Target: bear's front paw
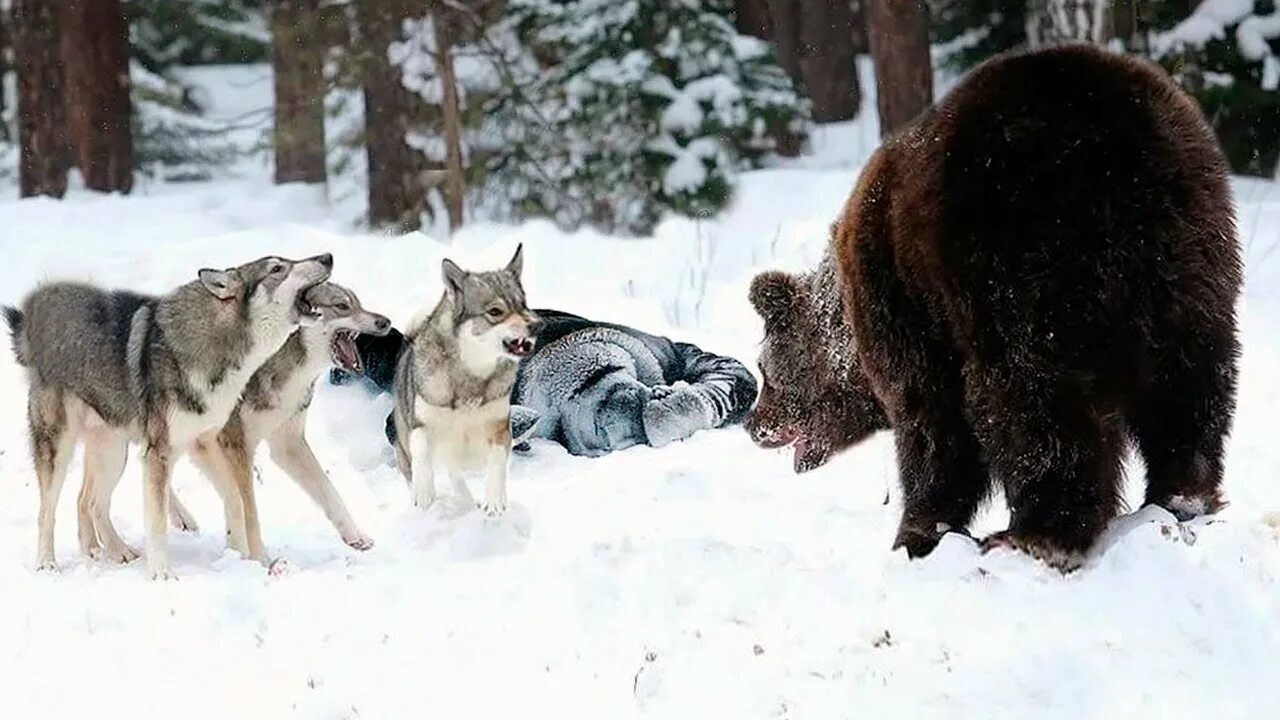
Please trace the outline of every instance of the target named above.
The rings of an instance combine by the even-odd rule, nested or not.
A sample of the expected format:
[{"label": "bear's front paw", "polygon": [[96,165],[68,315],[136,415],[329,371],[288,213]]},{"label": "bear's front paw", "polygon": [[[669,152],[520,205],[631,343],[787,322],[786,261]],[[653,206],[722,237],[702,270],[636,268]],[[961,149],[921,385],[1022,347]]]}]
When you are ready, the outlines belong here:
[{"label": "bear's front paw", "polygon": [[1018,533],[1006,530],[992,534],[982,541],[981,546],[984,554],[998,548],[1008,548],[1023,552],[1066,574],[1073,572],[1083,566],[1086,557],[1083,552],[1065,547],[1061,543],[1046,536],[1028,533]]}]

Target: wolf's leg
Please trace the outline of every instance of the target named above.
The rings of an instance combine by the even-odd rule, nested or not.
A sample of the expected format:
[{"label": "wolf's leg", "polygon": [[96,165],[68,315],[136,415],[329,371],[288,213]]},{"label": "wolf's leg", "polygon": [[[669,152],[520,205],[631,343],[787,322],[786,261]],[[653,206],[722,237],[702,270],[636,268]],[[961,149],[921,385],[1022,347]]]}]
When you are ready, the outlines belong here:
[{"label": "wolf's leg", "polygon": [[102,559],[122,563],[132,562],[140,557],[140,553],[123,541],[112,523],[110,515],[113,493],[121,478],[127,461],[128,438],[118,435],[103,435],[92,439],[92,446],[86,446],[86,481],[92,474],[93,497],[93,521],[96,532],[103,545]]},{"label": "wolf's leg", "polygon": [[509,419],[505,417],[495,423],[489,434],[489,449],[486,470],[485,498],[479,506],[485,515],[494,516],[503,514],[507,508],[507,498],[506,485],[508,470],[508,464],[512,443]]},{"label": "wolf's leg", "polygon": [[173,487],[171,487],[169,498],[169,520],[172,526],[184,532],[194,533],[199,531],[199,526],[193,515],[182,503]]},{"label": "wolf's leg", "polygon": [[54,547],[54,529],[57,503],[76,441],[76,434],[70,424],[62,392],[33,385],[29,395],[28,412],[31,445],[40,491],[40,504],[38,517],[37,570],[56,570]]},{"label": "wolf's leg", "polygon": [[103,552],[96,529],[93,515],[96,491],[95,476],[91,468],[99,461],[95,447],[97,443],[95,437],[87,437],[84,443],[84,466],[83,477],[77,501],[77,525],[78,537],[81,553],[85,557],[96,560],[102,557]]},{"label": "wolf's leg", "polygon": [[152,579],[174,579],[167,550],[167,524],[169,491],[173,459],[173,451],[168,441],[167,429],[162,433],[148,431],[148,445],[145,455],[144,486],[144,521],[146,529],[146,547],[148,567]]},{"label": "wolf's leg", "polygon": [[358,550],[367,550],[373,546],[373,541],[359,529],[344,503],[306,441],[304,431],[304,416],[300,414],[293,417],[272,435],[268,440],[271,457],[303,490],[322,510],[337,530],[345,543]]},{"label": "wolf's leg", "polygon": [[432,452],[426,428],[418,427],[411,430],[409,440],[411,459],[411,479],[415,506],[425,509],[435,502],[436,496]]},{"label": "wolf's leg", "polygon": [[215,437],[205,437],[193,443],[192,460],[211,483],[223,502],[228,547],[247,558],[260,559],[253,556],[246,525],[246,515],[241,494],[237,487],[238,483],[234,476],[236,472],[233,460],[228,457],[227,451]]}]

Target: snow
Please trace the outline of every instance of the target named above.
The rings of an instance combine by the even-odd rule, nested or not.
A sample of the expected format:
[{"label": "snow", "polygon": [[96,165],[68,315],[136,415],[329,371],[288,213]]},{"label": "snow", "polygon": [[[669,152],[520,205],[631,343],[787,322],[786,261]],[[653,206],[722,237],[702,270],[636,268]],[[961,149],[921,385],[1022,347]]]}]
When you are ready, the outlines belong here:
[{"label": "snow", "polygon": [[[0,603],[0,712],[4,717],[265,718],[519,717],[610,718],[1077,717],[1266,717],[1280,702],[1280,465],[1274,420],[1280,393],[1280,187],[1270,181],[1234,181],[1248,280],[1240,315],[1246,351],[1226,484],[1231,506],[1215,519],[1180,524],[1164,511],[1137,508],[1142,467],[1130,464],[1127,498],[1136,511],[1116,521],[1084,570],[1066,578],[1017,553],[980,554],[971,541],[949,536],[930,558],[915,562],[888,550],[899,512],[891,437],[883,433],[808,475],[794,476],[788,453],[757,450],[740,428],[704,432],[662,449],[636,448],[598,459],[575,458],[545,441],[512,460],[509,514],[489,521],[450,502],[425,514],[415,510],[380,435],[389,401],[350,387],[319,386],[307,429],[310,442],[375,549],[350,551],[304,495],[262,453],[258,493],[265,542],[292,570],[278,578],[224,550],[220,505],[211,489],[185,461],[176,471],[176,489],[203,524],[199,534],[169,533],[178,582],[149,583],[143,565],[101,566],[77,556],[74,507],[81,465],[74,462],[57,518],[58,575],[33,572],[37,489],[25,442],[24,375],[6,350],[0,356]],[[270,185],[265,167],[244,167],[242,177],[204,184],[144,185],[130,198],[73,191],[66,200],[0,201],[0,303],[13,303],[44,278],[78,278],[156,293],[193,277],[196,270],[270,253],[297,256],[332,250],[338,260],[334,277],[401,326],[439,295],[442,256],[474,268],[498,267],[522,241],[530,301],[671,335],[753,363],[762,330],[746,299],[747,283],[762,268],[812,268],[875,133],[856,121],[818,133],[814,156],[741,176],[734,206],[715,220],[667,219],[650,238],[620,240],[585,231],[566,235],[545,222],[468,225],[448,243],[424,236],[373,236],[352,231],[350,211],[311,187]],[[142,543],[140,463],[134,455],[115,501],[115,520],[127,540]],[[976,523],[979,533],[1001,527],[1008,515],[998,501]],[[216,108],[230,117],[254,105],[236,98]],[[210,98],[237,96],[225,87],[212,87]]]}]

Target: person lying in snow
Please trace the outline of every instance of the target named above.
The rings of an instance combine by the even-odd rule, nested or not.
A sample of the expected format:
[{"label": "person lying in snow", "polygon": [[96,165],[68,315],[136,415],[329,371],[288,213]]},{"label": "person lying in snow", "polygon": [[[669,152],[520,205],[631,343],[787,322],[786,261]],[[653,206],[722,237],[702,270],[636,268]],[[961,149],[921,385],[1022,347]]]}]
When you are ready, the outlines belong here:
[{"label": "person lying in snow", "polygon": [[[538,335],[532,355],[521,362],[512,394],[512,434],[518,446],[535,437],[553,440],[575,455],[598,456],[639,444],[659,447],[686,438],[697,431],[741,422],[755,401],[758,383],[748,369],[737,360],[705,352],[694,345],[676,342],[624,326],[593,321],[568,313],[552,310],[534,310],[547,323]],[[383,392],[391,391],[396,360],[405,339],[394,328],[386,337],[358,336],[357,343],[365,378]],[[347,384],[358,376],[336,368],[331,373],[331,384]],[[394,425],[388,422],[386,430],[389,439],[394,437]]]}]

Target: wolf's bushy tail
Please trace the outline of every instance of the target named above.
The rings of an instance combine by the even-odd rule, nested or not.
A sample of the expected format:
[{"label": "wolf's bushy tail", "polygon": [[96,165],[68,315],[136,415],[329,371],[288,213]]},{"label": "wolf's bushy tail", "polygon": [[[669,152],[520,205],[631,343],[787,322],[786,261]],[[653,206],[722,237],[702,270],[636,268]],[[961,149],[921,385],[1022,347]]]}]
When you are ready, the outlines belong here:
[{"label": "wolf's bushy tail", "polygon": [[17,362],[25,367],[29,361],[26,355],[23,337],[24,315],[19,309],[11,306],[4,306],[0,309],[10,330],[13,349]]}]

